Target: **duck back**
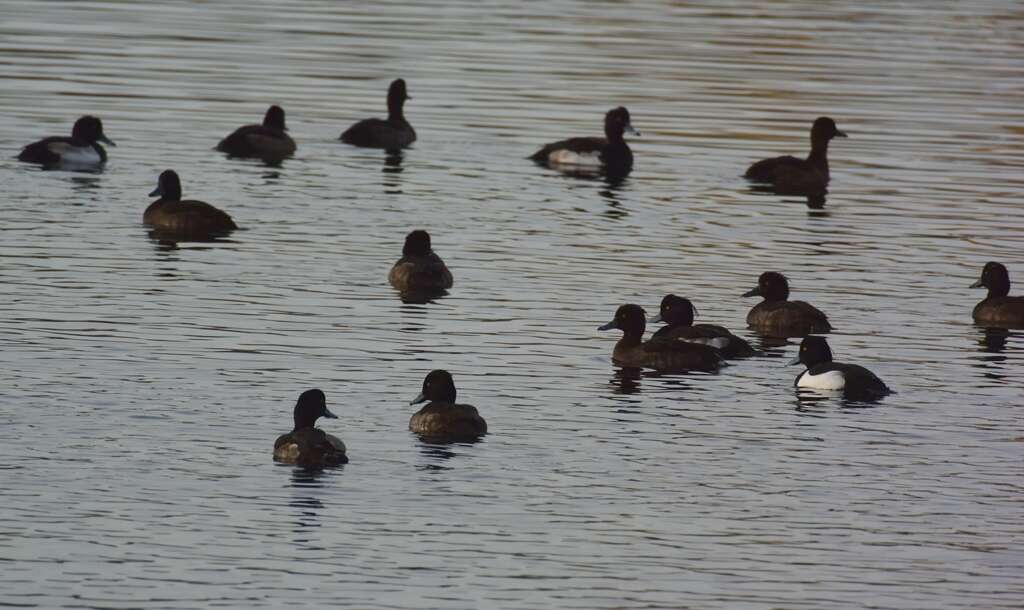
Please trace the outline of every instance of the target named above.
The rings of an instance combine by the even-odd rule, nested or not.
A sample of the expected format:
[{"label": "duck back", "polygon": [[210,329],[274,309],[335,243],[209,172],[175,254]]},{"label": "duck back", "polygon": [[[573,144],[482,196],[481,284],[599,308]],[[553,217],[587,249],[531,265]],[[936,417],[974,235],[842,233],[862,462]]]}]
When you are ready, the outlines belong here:
[{"label": "duck back", "polygon": [[611,170],[618,170],[622,171],[630,169],[633,164],[633,155],[631,150],[625,142],[609,142],[607,138],[595,137],[576,137],[548,144],[529,157],[533,162],[546,166],[574,166],[605,167]]},{"label": "duck back", "polygon": [[747,321],[749,326],[767,334],[781,337],[792,336],[802,336],[807,334],[829,332],[832,328],[825,314],[810,304],[802,301],[763,301],[752,308],[748,314]]},{"label": "duck back", "polygon": [[442,442],[453,442],[472,441],[487,433],[487,425],[474,406],[463,404],[449,404],[432,402],[421,409],[410,418],[409,429],[413,432],[427,439]]},{"label": "duck back", "polygon": [[683,341],[707,345],[718,350],[726,358],[744,357],[753,355],[757,352],[747,341],[733,334],[722,326],[709,324],[696,324],[691,326],[667,326],[660,329],[652,336],[652,340],[658,339]]},{"label": "duck back", "polygon": [[745,173],[743,177],[756,182],[771,184],[779,191],[790,191],[798,193],[820,191],[826,188],[829,181],[828,174],[823,172],[807,160],[791,156],[781,156],[775,158],[765,159],[752,164]]},{"label": "duck back", "polygon": [[377,148],[388,150],[399,150],[410,146],[416,139],[416,134],[410,123],[404,119],[382,119],[372,118],[359,121],[342,133],[340,137],[341,141],[360,147]]},{"label": "duck back", "polygon": [[591,157],[595,163],[599,162],[599,157],[608,144],[607,138],[598,137],[576,137],[554,142],[546,145],[529,157],[532,160],[543,165],[563,163],[562,158],[568,158],[568,154],[574,155],[580,158]]},{"label": "duck back", "polygon": [[828,362],[813,366],[796,378],[794,385],[798,387],[825,390],[841,390],[846,398],[868,400],[882,397],[892,392],[887,385],[878,377],[868,369],[858,365],[833,362]]},{"label": "duck back", "polygon": [[638,344],[633,344],[626,338],[622,338],[616,345],[613,351],[613,361],[620,366],[638,368],[648,368],[664,372],[676,372],[692,370],[712,372],[719,370],[723,358],[715,348],[703,344],[669,339],[654,339]]},{"label": "duck back", "polygon": [[403,256],[390,270],[388,278],[391,285],[400,291],[428,291],[445,290],[453,287],[453,276],[439,256],[433,252],[424,256]]},{"label": "duck back", "polygon": [[340,439],[317,428],[303,428],[280,436],[275,442],[274,449],[274,459],[281,462],[310,467],[332,466],[347,463],[346,447]]},{"label": "duck back", "polygon": [[257,158],[270,161],[281,160],[293,154],[296,150],[296,145],[293,139],[282,130],[263,126],[258,124],[253,124],[240,127],[219,142],[216,149],[233,157],[248,158]]},{"label": "duck back", "polygon": [[973,320],[980,325],[989,325],[997,327],[1018,328],[1024,328],[1024,296],[999,296],[997,297],[988,297],[976,305],[973,311]]},{"label": "duck back", "polygon": [[224,233],[236,230],[237,226],[228,214],[204,202],[193,200],[173,201],[157,200],[149,205],[144,213],[143,222],[152,226],[157,230],[175,234],[188,235],[202,235]]},{"label": "duck back", "polygon": [[54,136],[26,145],[16,158],[20,161],[38,164],[45,166],[54,166],[64,163],[86,165],[104,163],[107,159],[106,151],[102,146],[76,138]]}]

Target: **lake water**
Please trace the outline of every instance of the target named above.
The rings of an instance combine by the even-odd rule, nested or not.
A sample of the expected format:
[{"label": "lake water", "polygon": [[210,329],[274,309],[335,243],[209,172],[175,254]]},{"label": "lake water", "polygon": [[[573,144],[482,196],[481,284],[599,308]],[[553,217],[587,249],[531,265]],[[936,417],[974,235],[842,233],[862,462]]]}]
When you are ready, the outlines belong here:
[{"label": "lake water", "polygon": [[[517,2],[407,3],[265,2],[54,2],[0,0],[0,27],[0,345],[0,605],[55,608],[846,608],[1019,608],[1024,598],[1024,332],[988,333],[972,324],[971,310],[984,293],[968,289],[987,260],[1003,261],[1024,293],[1024,12],[1018,2]],[[784,367],[797,345],[761,343],[743,321],[754,300],[740,298],[766,269],[787,273],[794,295],[827,311],[836,329],[828,338],[838,360],[866,364],[898,392],[873,406],[798,397],[791,386],[801,367]],[[596,332],[621,303],[638,302],[651,314],[668,291],[693,298],[701,321],[723,324],[768,350],[712,375],[623,375],[609,359],[618,334]],[[543,143],[574,135],[599,135],[605,110],[625,104],[643,137],[631,139],[637,168],[623,184],[566,177],[524,159]],[[850,136],[831,145],[832,182],[824,209],[810,209],[802,198],[757,194],[739,177],[750,162],[773,154],[806,154],[809,124],[818,115],[832,116]],[[209,201],[232,214],[243,230],[215,243],[162,244],[150,239],[140,220],[160,170],[181,173],[186,196]],[[476,445],[426,446],[406,430],[423,376],[434,367],[453,371],[461,401],[476,404],[492,432]],[[272,462],[273,439],[290,428],[295,397],[310,387],[321,387],[338,419],[320,422],[349,445],[349,465],[314,473]],[[30,140],[68,133],[75,117],[99,115],[116,146],[104,173],[44,172],[12,158]],[[457,282],[449,296],[425,305],[403,304],[385,280],[407,231],[428,228]],[[420,138],[399,162],[337,142],[340,131],[359,118],[383,115],[387,83],[404,76],[413,98],[405,109]],[[283,104],[299,152],[279,168],[225,158],[211,148],[237,125],[259,121],[270,103]]]}]

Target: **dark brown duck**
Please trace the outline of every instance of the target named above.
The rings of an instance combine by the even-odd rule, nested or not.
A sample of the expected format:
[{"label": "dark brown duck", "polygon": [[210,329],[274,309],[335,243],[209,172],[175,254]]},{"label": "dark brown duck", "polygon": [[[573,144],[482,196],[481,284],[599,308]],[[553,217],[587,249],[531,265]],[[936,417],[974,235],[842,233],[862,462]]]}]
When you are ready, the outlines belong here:
[{"label": "dark brown duck", "polygon": [[301,394],[293,410],[294,427],[292,431],[277,438],[274,444],[274,460],[308,467],[319,467],[343,464],[348,462],[346,447],[340,439],[313,426],[319,417],[338,418],[327,409],[325,395],[320,389],[310,389]]},{"label": "dark brown duck", "polygon": [[981,278],[970,287],[975,288],[983,287],[988,288],[988,294],[985,299],[978,303],[973,310],[973,318],[976,324],[990,327],[1013,328],[1024,328],[1024,296],[1009,296],[1010,286],[1008,271],[1004,265],[995,261],[986,263],[983,268]]},{"label": "dark brown duck", "polygon": [[280,106],[273,105],[266,111],[262,124],[251,124],[240,127],[219,142],[216,149],[227,154],[231,157],[260,159],[268,163],[277,163],[294,154],[296,147],[294,140],[286,133],[285,112]]},{"label": "dark brown duck", "polygon": [[416,404],[431,401],[410,418],[409,429],[420,436],[425,440],[433,442],[472,442],[487,433],[487,424],[473,405],[456,403],[456,389],[451,374],[444,370],[433,370],[425,377],[421,393],[409,404]]},{"label": "dark brown duck", "polygon": [[224,212],[203,201],[181,199],[182,191],[180,180],[176,172],[172,170],[166,170],[159,175],[157,187],[149,196],[160,196],[144,210],[143,222],[153,227],[157,232],[173,237],[189,237],[202,238],[224,235],[238,228],[230,216]]},{"label": "dark brown duck", "polygon": [[350,127],[341,134],[339,139],[343,142],[360,147],[379,148],[391,151],[397,151],[411,145],[417,138],[415,131],[404,115],[404,103],[412,98],[408,95],[405,80],[396,78],[389,87],[387,97],[388,118],[384,119],[373,118],[361,120]]},{"label": "dark brown duck", "polygon": [[401,258],[394,264],[389,273],[388,278],[392,286],[404,293],[441,293],[453,286],[453,276],[441,258],[432,249],[430,234],[423,230],[413,230],[406,237]]},{"label": "dark brown duck", "polygon": [[655,332],[651,339],[679,340],[706,345],[715,348],[726,358],[735,358],[753,356],[756,352],[748,342],[721,326],[709,324],[693,324],[696,309],[689,299],[670,294],[662,299],[659,313],[651,322],[665,321],[667,325]]},{"label": "dark brown duck", "polygon": [[743,294],[744,297],[763,296],[763,301],[752,308],[747,315],[747,322],[749,326],[766,335],[777,337],[795,337],[815,333],[829,332],[832,328],[825,314],[813,306],[803,301],[788,301],[789,289],[787,278],[780,273],[766,272],[759,277],[757,287]]},{"label": "dark brown duck", "polygon": [[722,362],[722,356],[713,348],[703,344],[660,338],[643,341],[646,320],[644,308],[634,304],[619,306],[612,321],[598,328],[598,330],[620,329],[624,334],[614,347],[612,357],[616,365],[629,368],[647,368],[665,372],[678,372],[692,370],[713,372],[718,370]]},{"label": "dark brown duck", "polygon": [[791,156],[783,156],[761,160],[751,165],[743,177],[753,181],[771,185],[779,192],[803,194],[823,192],[830,179],[829,166],[827,156],[829,142],[835,137],[847,137],[847,134],[838,129],[832,118],[820,117],[814,121],[811,130],[811,150],[806,160]]}]

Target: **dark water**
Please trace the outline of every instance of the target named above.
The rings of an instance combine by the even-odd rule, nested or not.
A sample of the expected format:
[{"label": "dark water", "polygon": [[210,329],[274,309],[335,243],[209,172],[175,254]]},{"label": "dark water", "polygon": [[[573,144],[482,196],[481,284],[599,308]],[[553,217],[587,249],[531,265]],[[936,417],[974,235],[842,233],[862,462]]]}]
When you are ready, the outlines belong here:
[{"label": "dark water", "polygon": [[[1017,608],[1023,598],[1024,334],[987,334],[969,316],[981,293],[967,289],[987,260],[1001,260],[1024,286],[1024,12],[1016,2],[848,3],[469,2],[458,4],[287,2],[149,3],[4,1],[0,3],[0,283],[0,485],[0,605],[78,608],[316,607],[395,608]],[[899,393],[869,408],[828,397],[799,401],[792,388],[794,342],[730,366],[719,375],[624,376],[609,361],[616,336],[595,331],[625,301],[653,310],[667,291],[691,296],[706,320],[745,335],[746,291],[769,268],[789,275],[794,293],[830,314],[836,358],[869,366]],[[524,161],[542,142],[600,132],[602,115],[616,104],[629,106],[642,137],[633,140],[637,169],[622,185],[568,178]],[[749,162],[770,154],[805,153],[810,121],[826,113],[851,135],[831,147],[833,179],[825,208],[812,211],[801,198],[755,194],[739,176]],[[180,172],[186,195],[218,204],[244,228],[226,240],[169,247],[150,240],[140,222],[160,170]],[[478,445],[424,446],[405,430],[423,375],[434,367],[452,370],[463,401],[477,405],[493,432]],[[340,418],[322,424],[349,444],[351,464],[315,474],[272,463],[272,440],[289,429],[295,397],[319,386]],[[41,172],[12,159],[23,144],[64,132],[85,112],[99,115],[117,146],[104,173]],[[385,281],[406,231],[426,227],[457,278],[451,295],[429,305],[404,305]],[[334,140],[354,119],[382,115],[386,83],[399,75],[409,82],[407,113],[420,138],[398,163]],[[260,119],[269,103],[283,104],[299,153],[279,168],[225,159],[210,149],[228,130]]]}]

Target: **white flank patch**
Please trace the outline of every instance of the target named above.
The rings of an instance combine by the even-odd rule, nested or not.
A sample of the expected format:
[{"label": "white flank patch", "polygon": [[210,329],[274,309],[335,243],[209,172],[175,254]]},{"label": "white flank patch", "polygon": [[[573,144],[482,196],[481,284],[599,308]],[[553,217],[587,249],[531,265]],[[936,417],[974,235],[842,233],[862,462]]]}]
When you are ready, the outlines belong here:
[{"label": "white flank patch", "polygon": [[565,149],[560,149],[551,152],[548,159],[549,163],[559,165],[592,166],[601,166],[602,163],[598,152],[588,153],[579,153]]},{"label": "white flank patch", "polygon": [[716,349],[724,349],[729,345],[730,341],[728,337],[715,337],[713,338],[702,338],[686,339],[686,341],[699,344],[707,345]]},{"label": "white flank patch", "polygon": [[102,162],[99,154],[92,146],[88,147],[80,147],[70,148],[61,154],[61,163],[68,165],[96,165]]},{"label": "white flank patch", "polygon": [[298,458],[300,453],[298,444],[294,443],[291,443],[280,447],[275,451],[275,455],[280,459],[289,460],[294,460]]},{"label": "white flank patch", "polygon": [[811,375],[808,370],[800,376],[797,382],[797,387],[808,388],[822,390],[842,390],[845,386],[845,375],[840,371],[835,370],[815,375]]}]

